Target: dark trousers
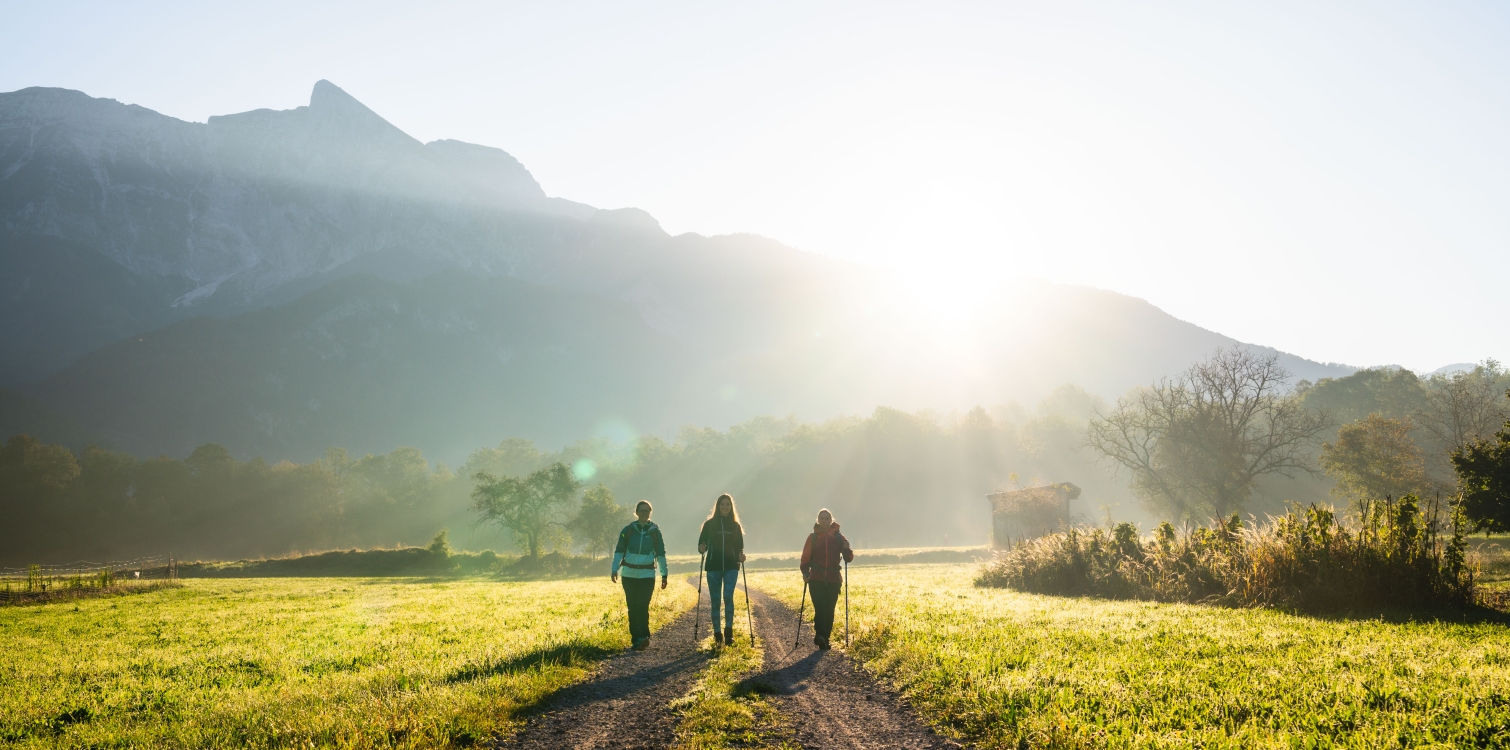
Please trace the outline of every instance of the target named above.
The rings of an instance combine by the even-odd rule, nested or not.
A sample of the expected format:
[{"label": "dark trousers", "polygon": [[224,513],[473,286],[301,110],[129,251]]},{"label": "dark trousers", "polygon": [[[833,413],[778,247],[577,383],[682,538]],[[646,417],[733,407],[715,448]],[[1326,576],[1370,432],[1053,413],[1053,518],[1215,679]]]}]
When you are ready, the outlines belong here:
[{"label": "dark trousers", "polygon": [[821,639],[828,639],[833,629],[836,603],[841,592],[842,584],[829,582],[812,581],[809,586],[812,598],[814,610],[814,625],[815,635]]},{"label": "dark trousers", "polygon": [[631,637],[635,641],[650,636],[648,611],[655,585],[655,578],[640,578],[620,577],[625,594],[628,611],[628,620]]}]

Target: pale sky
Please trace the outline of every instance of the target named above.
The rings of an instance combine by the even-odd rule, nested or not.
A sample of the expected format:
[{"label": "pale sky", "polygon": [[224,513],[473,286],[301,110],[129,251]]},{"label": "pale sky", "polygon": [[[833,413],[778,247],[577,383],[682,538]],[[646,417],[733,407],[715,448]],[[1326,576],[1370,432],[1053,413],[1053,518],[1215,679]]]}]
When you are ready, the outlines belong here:
[{"label": "pale sky", "polygon": [[216,3],[94,4],[4,2],[0,34],[0,92],[38,85],[72,88],[198,122],[213,114],[304,105],[315,80],[327,78],[421,141],[452,138],[504,148],[525,163],[549,194],[610,208],[634,206],[649,210],[671,233],[755,232],[812,252],[905,269],[942,300],[1005,292],[1028,277],[1103,287],[1146,299],[1178,317],[1237,338],[1319,360],[1425,368],[1510,355],[1503,299],[1510,268],[1510,4],[1453,2],[925,3],[325,3],[304,1],[225,8]]}]

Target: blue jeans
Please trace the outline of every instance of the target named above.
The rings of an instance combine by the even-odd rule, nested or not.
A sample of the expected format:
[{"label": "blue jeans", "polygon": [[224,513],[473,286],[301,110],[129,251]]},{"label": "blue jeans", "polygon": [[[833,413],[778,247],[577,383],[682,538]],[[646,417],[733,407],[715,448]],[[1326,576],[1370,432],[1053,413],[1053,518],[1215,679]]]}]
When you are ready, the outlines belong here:
[{"label": "blue jeans", "polygon": [[[726,606],[724,612],[724,630],[732,630],[734,615],[734,596],[739,571],[734,569],[726,571],[718,571],[710,570],[706,571],[709,585],[711,620],[715,635],[719,633],[720,598]],[[720,589],[722,589],[722,596],[720,597]]]}]

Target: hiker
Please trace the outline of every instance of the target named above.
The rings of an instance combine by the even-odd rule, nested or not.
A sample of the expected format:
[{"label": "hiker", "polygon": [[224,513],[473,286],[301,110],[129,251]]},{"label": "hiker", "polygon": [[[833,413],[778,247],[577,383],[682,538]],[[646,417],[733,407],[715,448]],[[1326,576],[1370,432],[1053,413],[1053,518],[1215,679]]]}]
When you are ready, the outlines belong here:
[{"label": "hiker", "polygon": [[828,509],[822,509],[818,514],[813,533],[807,539],[801,557],[800,569],[811,591],[814,610],[815,645],[820,649],[830,649],[830,636],[833,626],[835,606],[843,584],[842,562],[853,562],[854,554],[848,541],[840,532],[839,526]]},{"label": "hiker", "polygon": [[654,589],[655,568],[658,564],[661,578],[661,590],[667,589],[668,569],[664,543],[661,530],[649,520],[653,509],[650,502],[641,499],[634,510],[638,519],[624,527],[619,535],[612,563],[611,580],[618,583],[622,567],[622,584],[627,602],[629,627],[634,650],[643,650],[649,645],[650,637],[648,609]]},{"label": "hiker", "polygon": [[[710,593],[710,605],[714,642],[733,646],[734,596],[740,565],[745,559],[742,529],[731,494],[722,494],[717,498],[714,508],[702,527],[698,542],[698,552],[706,555],[705,569]],[[722,634],[720,630],[720,602],[724,605],[724,620]]]}]

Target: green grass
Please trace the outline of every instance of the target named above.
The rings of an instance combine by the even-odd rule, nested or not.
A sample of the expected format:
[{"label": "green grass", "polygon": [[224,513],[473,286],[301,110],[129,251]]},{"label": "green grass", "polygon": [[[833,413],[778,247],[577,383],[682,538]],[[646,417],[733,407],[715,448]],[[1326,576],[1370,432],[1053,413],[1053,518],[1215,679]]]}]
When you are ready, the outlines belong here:
[{"label": "green grass", "polygon": [[742,595],[736,595],[736,637],[734,646],[715,647],[710,636],[699,644],[699,651],[716,654],[691,691],[671,706],[678,716],[676,749],[681,750],[719,750],[736,747],[759,747],[782,748],[791,747],[789,733],[777,710],[767,698],[760,685],[745,681],[761,668],[764,643],[759,640],[752,647],[748,632],[745,602]]},{"label": "green grass", "polygon": [[1470,562],[1477,565],[1476,581],[1489,586],[1502,587],[1510,583],[1510,538],[1474,536],[1469,538]]},{"label": "green grass", "polygon": [[[184,587],[130,596],[0,609],[0,745],[12,747],[416,747],[461,746],[510,733],[520,711],[556,689],[585,677],[594,661],[628,645],[622,591],[605,577],[552,582],[428,581],[421,579],[250,579],[186,581]],[[683,584],[658,593],[652,608],[653,628],[693,605],[693,590]]]},{"label": "green grass", "polygon": [[[975,564],[851,569],[852,617],[857,629],[853,652],[881,679],[908,696],[921,715],[943,733],[989,748],[1036,747],[1231,747],[1510,747],[1510,632],[1504,624],[1325,619],[1264,610],[1053,597],[974,587]],[[802,587],[796,572],[752,572],[752,584],[795,606]]]}]

